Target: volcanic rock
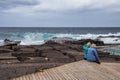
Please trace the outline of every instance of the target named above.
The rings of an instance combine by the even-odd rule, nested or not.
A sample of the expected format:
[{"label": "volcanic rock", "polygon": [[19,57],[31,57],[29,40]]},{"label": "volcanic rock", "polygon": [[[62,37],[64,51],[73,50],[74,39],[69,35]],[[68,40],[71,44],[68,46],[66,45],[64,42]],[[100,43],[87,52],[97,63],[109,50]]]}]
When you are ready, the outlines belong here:
[{"label": "volcanic rock", "polygon": [[[59,66],[64,64],[69,63],[76,61],[83,60],[83,54],[82,45],[83,43],[92,42],[96,43],[98,45],[104,45],[104,43],[103,42],[98,40],[84,39],[85,40],[71,41],[62,41],[65,43],[61,43],[55,42],[50,40],[45,43],[46,44],[40,45],[35,45],[25,46],[21,45],[17,46],[6,46],[0,47],[0,65],[0,80],[7,80],[7,79],[23,75],[27,74],[40,70],[47,69],[52,67]],[[101,61],[107,61],[105,62],[112,61],[120,61],[120,56],[111,55],[108,53],[100,51],[98,51]]]},{"label": "volcanic rock", "polygon": [[74,41],[67,41],[64,43],[71,44],[77,44],[81,45],[85,44],[89,42],[94,43],[98,46],[103,46],[104,44],[104,42],[97,39],[96,40],[88,39],[80,39],[82,40]]}]

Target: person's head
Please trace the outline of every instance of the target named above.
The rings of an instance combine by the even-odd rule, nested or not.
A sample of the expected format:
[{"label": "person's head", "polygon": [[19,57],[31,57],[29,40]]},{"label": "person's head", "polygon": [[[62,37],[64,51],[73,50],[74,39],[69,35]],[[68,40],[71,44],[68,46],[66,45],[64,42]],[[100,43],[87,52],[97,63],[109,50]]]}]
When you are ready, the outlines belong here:
[{"label": "person's head", "polygon": [[81,45],[85,45],[86,43],[85,42],[81,42]]},{"label": "person's head", "polygon": [[96,47],[96,43],[95,45],[94,43],[90,46],[95,47]]},{"label": "person's head", "polygon": [[91,42],[89,42],[86,44],[88,48],[91,46]]}]

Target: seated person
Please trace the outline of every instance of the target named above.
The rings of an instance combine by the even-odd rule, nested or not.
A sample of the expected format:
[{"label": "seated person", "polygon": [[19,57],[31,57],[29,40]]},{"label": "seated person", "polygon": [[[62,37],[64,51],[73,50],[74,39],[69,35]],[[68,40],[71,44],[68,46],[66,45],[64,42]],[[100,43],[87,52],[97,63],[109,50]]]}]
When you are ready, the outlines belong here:
[{"label": "seated person", "polygon": [[91,43],[89,41],[88,43],[83,45],[82,47],[84,51],[84,55],[83,56],[85,61],[87,59],[86,55],[87,56],[88,49],[91,45]]},{"label": "seated person", "polygon": [[95,49],[96,45],[94,44],[92,44],[90,48],[88,50],[87,56],[87,60],[91,62],[98,62],[96,63],[100,64],[100,62],[98,54],[96,48]]}]

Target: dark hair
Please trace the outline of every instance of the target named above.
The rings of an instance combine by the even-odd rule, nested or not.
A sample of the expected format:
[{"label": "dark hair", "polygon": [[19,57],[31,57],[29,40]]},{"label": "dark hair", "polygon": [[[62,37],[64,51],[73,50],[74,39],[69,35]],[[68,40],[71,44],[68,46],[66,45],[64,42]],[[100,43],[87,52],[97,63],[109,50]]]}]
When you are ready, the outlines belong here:
[{"label": "dark hair", "polygon": [[81,42],[81,46],[82,45],[86,44],[86,42]]}]

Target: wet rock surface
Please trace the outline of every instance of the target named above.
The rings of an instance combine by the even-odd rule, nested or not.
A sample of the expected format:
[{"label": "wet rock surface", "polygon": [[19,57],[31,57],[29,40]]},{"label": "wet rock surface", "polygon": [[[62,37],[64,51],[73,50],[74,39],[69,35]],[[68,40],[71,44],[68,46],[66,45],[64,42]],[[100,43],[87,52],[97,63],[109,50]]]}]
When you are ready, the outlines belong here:
[{"label": "wet rock surface", "polygon": [[103,46],[104,44],[104,42],[99,40],[99,39],[92,40],[90,39],[80,39],[82,40],[72,41],[66,41],[65,43],[73,44],[77,44],[81,45],[86,43],[89,42],[94,43],[98,46]]},{"label": "wet rock surface", "polygon": [[[88,40],[71,41],[65,41],[64,43],[60,43],[52,41],[51,40],[46,42],[45,44],[41,45],[37,45],[23,46],[24,45],[15,46],[17,45],[13,46],[14,45],[4,46],[0,47],[0,80],[6,80],[15,77],[20,76],[22,75],[31,73],[36,71],[45,69],[62,65],[73,62],[78,61],[83,59],[83,56],[82,43],[92,42],[92,41],[97,43],[98,46],[103,45],[105,44],[101,41],[98,42],[93,40],[87,39]],[[102,59],[102,61],[120,61],[120,57],[118,56],[110,55],[109,53],[105,53],[101,51],[98,51],[100,56],[100,59]]]}]

